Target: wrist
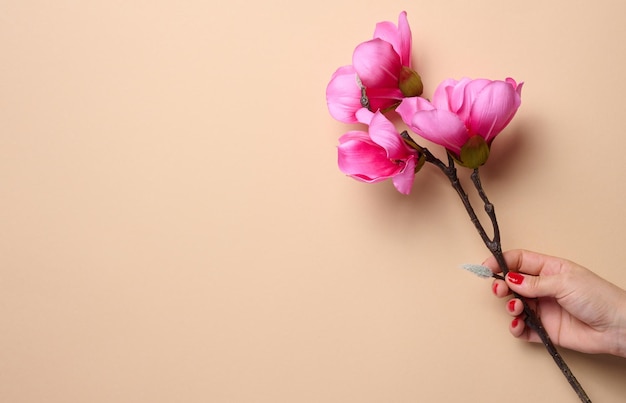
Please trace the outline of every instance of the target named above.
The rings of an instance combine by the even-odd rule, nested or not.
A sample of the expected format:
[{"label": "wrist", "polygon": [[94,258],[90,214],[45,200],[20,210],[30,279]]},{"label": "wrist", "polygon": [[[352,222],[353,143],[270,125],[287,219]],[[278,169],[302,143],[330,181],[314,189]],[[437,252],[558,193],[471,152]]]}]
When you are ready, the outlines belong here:
[{"label": "wrist", "polygon": [[613,355],[622,357],[626,359],[626,291],[622,290],[622,294],[617,307],[616,307],[615,330],[614,340],[612,344],[614,348],[609,352]]}]

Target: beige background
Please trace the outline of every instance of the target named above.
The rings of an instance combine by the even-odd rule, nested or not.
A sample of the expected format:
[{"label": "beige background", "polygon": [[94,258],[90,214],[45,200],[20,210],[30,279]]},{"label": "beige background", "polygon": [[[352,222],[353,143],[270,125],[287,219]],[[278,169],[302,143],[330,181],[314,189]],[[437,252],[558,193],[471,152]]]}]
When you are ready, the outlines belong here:
[{"label": "beige background", "polygon": [[[334,68],[349,63],[354,45],[371,37],[376,21],[395,20],[400,10],[407,10],[414,37],[413,54],[429,95],[444,77],[514,77],[525,82],[522,107],[513,123],[494,144],[493,157],[484,170],[484,183],[499,213],[506,248],[523,247],[574,259],[621,286],[626,286],[625,160],[626,6],[622,1],[479,1],[242,1],[1,1],[0,11],[0,402],[57,402],[562,402],[578,400],[542,347],[523,343],[509,336],[503,303],[490,295],[490,284],[458,269],[462,262],[481,262],[488,254],[448,185],[433,168],[422,171],[409,198],[398,194],[389,182],[369,186],[344,177],[336,167],[336,139],[348,128],[329,117],[323,94]],[[626,393],[626,360],[562,351],[566,359],[595,402],[622,402]]]}]

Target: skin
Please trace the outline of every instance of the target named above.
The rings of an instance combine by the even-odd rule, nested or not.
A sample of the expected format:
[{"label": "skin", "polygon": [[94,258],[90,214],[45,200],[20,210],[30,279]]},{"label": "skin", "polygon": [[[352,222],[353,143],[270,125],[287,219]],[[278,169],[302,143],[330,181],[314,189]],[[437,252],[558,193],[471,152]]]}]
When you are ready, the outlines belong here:
[{"label": "skin", "polygon": [[[605,353],[626,358],[626,291],[600,277],[589,270],[571,261],[524,250],[512,250],[504,253],[504,257],[510,270],[521,274],[521,284],[514,283],[515,275],[507,276],[505,280],[495,279],[491,289],[498,298],[507,298],[514,292],[528,298],[530,304],[538,313],[551,339],[556,345],[586,353]],[[516,298],[510,298],[504,308],[514,318],[508,327],[513,336],[531,342],[541,342],[536,333],[525,326],[522,313],[522,302]],[[490,257],[483,264],[496,273],[501,272],[494,258]]]}]

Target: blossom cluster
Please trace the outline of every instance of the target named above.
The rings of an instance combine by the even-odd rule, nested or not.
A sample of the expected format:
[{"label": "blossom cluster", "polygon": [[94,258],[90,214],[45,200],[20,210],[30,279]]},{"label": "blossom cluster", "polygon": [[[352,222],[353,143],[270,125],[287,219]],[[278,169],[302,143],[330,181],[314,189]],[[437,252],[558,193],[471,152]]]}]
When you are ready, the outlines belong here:
[{"label": "blossom cluster", "polygon": [[413,69],[411,60],[412,38],[406,12],[400,12],[397,25],[388,21],[377,23],[372,39],[359,44],[354,50],[351,65],[343,66],[335,71],[326,89],[326,99],[330,115],[338,121],[350,124],[356,123],[366,125],[368,131],[358,130],[349,131],[340,137],[338,149],[338,165],[342,172],[358,180],[371,183],[391,179],[398,192],[409,195],[416,174],[424,163],[423,149],[413,141],[408,141],[395,127],[388,115],[395,112],[409,129],[420,137],[443,147],[461,165],[475,169],[487,162],[492,142],[513,118],[521,103],[522,84],[511,78],[496,80],[463,78],[459,80],[447,79],[437,86],[430,100],[422,97],[423,85],[420,75]]}]

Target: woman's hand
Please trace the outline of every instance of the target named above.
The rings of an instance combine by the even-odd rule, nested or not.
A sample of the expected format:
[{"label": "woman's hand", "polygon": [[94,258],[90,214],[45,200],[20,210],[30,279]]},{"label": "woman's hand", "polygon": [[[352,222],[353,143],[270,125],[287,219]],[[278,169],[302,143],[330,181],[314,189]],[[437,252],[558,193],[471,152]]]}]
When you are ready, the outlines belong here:
[{"label": "woman's hand", "polygon": [[[524,250],[512,250],[504,253],[505,260],[510,270],[504,280],[497,279],[493,281],[492,290],[496,296],[503,298],[514,292],[527,298],[531,306],[537,313],[551,339],[556,345],[586,353],[606,353],[626,357],[626,291],[607,281],[585,268],[571,261]],[[506,305],[507,312],[514,317],[510,325],[510,332],[516,337],[533,342],[540,342],[538,335],[524,324],[523,303],[518,298],[511,298]],[[496,273],[501,271],[494,258],[490,257],[483,264]]]}]

